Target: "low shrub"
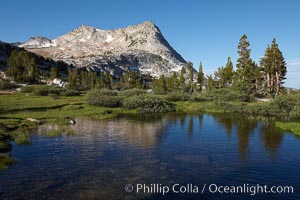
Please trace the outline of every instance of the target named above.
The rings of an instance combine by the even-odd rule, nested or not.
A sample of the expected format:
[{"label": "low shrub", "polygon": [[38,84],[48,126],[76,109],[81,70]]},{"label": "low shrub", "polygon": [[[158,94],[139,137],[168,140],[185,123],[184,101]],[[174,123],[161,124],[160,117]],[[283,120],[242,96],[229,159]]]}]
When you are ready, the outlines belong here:
[{"label": "low shrub", "polygon": [[217,89],[203,92],[197,95],[192,95],[189,100],[196,101],[208,102],[211,101],[223,102],[232,101],[242,101],[240,102],[248,101],[252,101],[253,99],[249,97],[249,98],[244,97],[244,95],[239,93],[240,92],[227,88],[223,88],[221,89]]},{"label": "low shrub", "polygon": [[169,101],[185,101],[189,100],[189,98],[187,94],[176,92],[170,92],[172,93],[168,93],[165,97],[166,100]]},{"label": "low shrub", "polygon": [[273,111],[277,113],[278,113],[278,117],[284,119],[288,120],[292,118],[295,119],[299,119],[300,117],[300,95],[298,94],[289,94],[287,95],[280,95],[274,98],[274,99],[271,103],[271,109],[275,110]]},{"label": "low shrub", "polygon": [[107,107],[118,107],[122,105],[122,98],[121,98],[117,96],[89,96],[87,102],[89,103],[87,104],[93,105]]},{"label": "low shrub", "polygon": [[100,89],[91,89],[93,90],[89,90],[87,94],[89,96],[117,96],[117,92],[112,90],[104,89],[98,90]]},{"label": "low shrub", "polygon": [[134,89],[136,88],[132,89],[121,91],[117,94],[120,96],[129,97],[137,95],[142,95],[148,93],[144,90],[140,89]]},{"label": "low shrub", "polygon": [[242,94],[237,91],[227,88],[221,88],[223,89],[214,90],[211,92],[211,96],[217,101],[245,101],[243,94]]},{"label": "low shrub", "polygon": [[81,92],[80,94],[80,91],[68,89],[63,90],[60,94],[60,96],[80,96]]},{"label": "low shrub", "polygon": [[91,105],[101,106],[108,107],[118,107],[122,105],[122,98],[115,95],[117,94],[112,92],[114,91],[99,90],[90,90],[87,94],[87,103]]},{"label": "low shrub", "polygon": [[36,85],[33,90],[33,94],[39,96],[46,96],[50,94],[54,94],[59,95],[63,90],[63,88],[55,86],[49,85]]},{"label": "low shrub", "polygon": [[174,106],[163,99],[157,96],[149,95],[143,95],[139,96],[134,96],[124,99],[123,104],[124,107],[128,109],[137,109],[142,112],[148,113],[152,113],[169,112],[174,111]]},{"label": "low shrub", "polygon": [[198,95],[194,94],[190,96],[190,100],[192,101],[199,102],[209,102],[214,100],[214,99],[208,92],[204,92],[199,94]]},{"label": "low shrub", "polygon": [[80,91],[68,89],[52,85],[29,85],[21,88],[21,92],[26,93],[33,93],[34,95],[41,96],[52,96],[56,97],[61,96],[78,96],[80,95]]},{"label": "low shrub", "polygon": [[41,96],[46,96],[50,94],[55,94],[59,95],[64,89],[60,87],[56,86],[48,85],[29,85],[21,88],[21,92],[26,93],[33,93],[34,95]]},{"label": "low shrub", "polygon": [[20,91],[23,93],[33,93],[34,85],[30,85],[26,86],[23,86]]},{"label": "low shrub", "polygon": [[290,114],[290,119],[295,120],[300,120],[300,105],[296,105],[293,109]]},{"label": "low shrub", "polygon": [[18,86],[14,83],[11,83],[10,81],[0,78],[0,90],[7,90],[16,88]]},{"label": "low shrub", "polygon": [[266,103],[261,103],[247,104],[241,108],[245,112],[252,115],[258,115],[268,117],[272,117],[276,116],[276,112],[274,112],[271,108],[270,103],[264,102]]}]

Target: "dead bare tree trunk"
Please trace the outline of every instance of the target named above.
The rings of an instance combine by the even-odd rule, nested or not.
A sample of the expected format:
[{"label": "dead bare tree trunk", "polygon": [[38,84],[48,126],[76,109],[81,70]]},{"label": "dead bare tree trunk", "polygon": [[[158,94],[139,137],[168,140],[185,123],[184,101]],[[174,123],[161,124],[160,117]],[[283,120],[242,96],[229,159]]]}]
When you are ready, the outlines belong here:
[{"label": "dead bare tree trunk", "polygon": [[280,90],[280,85],[279,74],[280,73],[276,72],[276,92],[275,96],[277,96],[278,95]]},{"label": "dead bare tree trunk", "polygon": [[271,92],[271,88],[270,79],[270,75],[271,74],[267,73],[267,89],[270,94]]}]

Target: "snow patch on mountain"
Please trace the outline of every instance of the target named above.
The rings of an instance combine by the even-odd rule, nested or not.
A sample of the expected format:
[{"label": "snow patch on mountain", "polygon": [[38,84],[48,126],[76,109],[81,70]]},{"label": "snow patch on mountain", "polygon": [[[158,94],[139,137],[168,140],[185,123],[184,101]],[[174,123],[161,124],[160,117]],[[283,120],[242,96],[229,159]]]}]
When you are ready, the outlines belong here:
[{"label": "snow patch on mountain", "polygon": [[113,37],[110,35],[108,35],[106,40],[104,41],[109,42],[113,41]]}]

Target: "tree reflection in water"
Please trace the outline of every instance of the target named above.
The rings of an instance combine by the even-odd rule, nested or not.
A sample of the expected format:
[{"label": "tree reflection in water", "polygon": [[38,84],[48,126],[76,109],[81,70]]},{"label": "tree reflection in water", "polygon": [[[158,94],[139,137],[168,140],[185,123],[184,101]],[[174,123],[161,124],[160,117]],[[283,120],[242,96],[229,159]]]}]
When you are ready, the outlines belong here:
[{"label": "tree reflection in water", "polygon": [[277,151],[282,143],[283,135],[282,131],[277,128],[273,122],[259,122],[254,119],[249,119],[249,117],[236,115],[232,116],[225,114],[213,114],[216,121],[224,127],[226,131],[229,136],[234,132],[234,128],[236,128],[236,132],[238,140],[238,147],[240,155],[242,159],[246,160],[248,157],[249,138],[255,131],[257,129],[259,130],[260,136],[265,148],[269,151],[270,158],[275,158]]}]

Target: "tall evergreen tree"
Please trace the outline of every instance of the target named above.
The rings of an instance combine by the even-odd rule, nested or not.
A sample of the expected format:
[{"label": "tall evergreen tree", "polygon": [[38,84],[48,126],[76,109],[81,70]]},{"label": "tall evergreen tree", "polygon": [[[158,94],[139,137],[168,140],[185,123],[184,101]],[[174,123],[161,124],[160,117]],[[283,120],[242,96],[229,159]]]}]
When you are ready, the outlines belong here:
[{"label": "tall evergreen tree", "polygon": [[197,82],[198,86],[200,91],[202,91],[202,87],[203,87],[205,82],[205,78],[203,70],[202,62],[200,62],[198,73]]},{"label": "tall evergreen tree", "polygon": [[189,92],[193,92],[194,90],[194,71],[193,64],[191,62],[187,62],[187,67],[189,74]]},{"label": "tall evergreen tree", "polygon": [[208,76],[207,77],[206,89],[209,91],[210,91],[214,89],[215,89],[216,84],[214,79],[213,79],[212,75],[210,75]]},{"label": "tall evergreen tree", "polygon": [[225,67],[222,67],[224,66],[218,68],[214,75],[215,75],[216,83],[218,84],[218,88],[228,87],[231,86],[231,85],[233,81],[233,77],[234,73],[233,69],[233,65],[230,57],[228,57],[227,62]]},{"label": "tall evergreen tree", "polygon": [[263,76],[261,67],[260,67],[255,63],[254,62],[254,67],[253,76],[255,84],[255,88],[256,92],[257,95],[262,96],[264,92],[262,91],[264,90],[263,85]]},{"label": "tall evergreen tree", "polygon": [[129,74],[129,79],[128,80],[129,84],[129,88],[135,88],[138,81],[138,75],[136,71],[130,71]]},{"label": "tall evergreen tree", "polygon": [[178,77],[176,72],[174,72],[173,71],[172,76],[168,77],[166,81],[166,85],[168,89],[168,91],[178,91],[179,89],[179,82]]},{"label": "tall evergreen tree", "polygon": [[110,72],[106,71],[104,74],[104,80],[105,88],[110,89],[112,89],[113,79],[112,74],[111,76]]},{"label": "tall evergreen tree", "polygon": [[79,89],[79,77],[77,69],[69,69],[68,72],[68,88],[73,89]]},{"label": "tall evergreen tree", "polygon": [[255,68],[255,64],[251,58],[250,56],[251,50],[249,47],[250,45],[249,41],[247,40],[247,36],[244,34],[240,39],[238,46],[238,50],[239,58],[238,57],[236,68],[237,66],[236,74],[236,78],[235,85],[239,92],[244,95],[245,99],[244,100],[249,102],[251,95],[252,97],[255,93],[255,87],[253,75],[253,72]]},{"label": "tall evergreen tree", "polygon": [[186,72],[185,66],[184,68],[183,66],[180,72],[180,84],[184,84],[185,82],[185,77],[184,76]]},{"label": "tall evergreen tree", "polygon": [[153,89],[156,94],[164,94],[168,92],[167,84],[166,83],[166,79],[164,75],[161,75],[160,78],[155,80],[153,84]]},{"label": "tall evergreen tree", "polygon": [[184,67],[183,66],[180,72],[179,84],[180,84],[181,91],[184,91],[186,86],[185,83],[185,78],[186,68]]},{"label": "tall evergreen tree", "polygon": [[225,78],[224,67],[222,67],[224,66],[220,67],[216,70],[218,71],[215,71],[214,76],[215,76],[215,80],[218,86],[216,87],[220,88],[223,88],[225,85]]},{"label": "tall evergreen tree", "polygon": [[286,67],[286,63],[282,53],[279,48],[275,38],[274,38],[271,45],[267,47],[265,53],[264,57],[260,60],[260,64],[265,75],[267,91],[269,95],[276,96],[280,93],[280,89],[284,86],[282,86],[284,82],[283,81],[285,78],[287,71]]},{"label": "tall evergreen tree", "polygon": [[233,64],[230,57],[228,57],[226,65],[224,69],[224,79],[226,87],[230,86],[233,82],[234,71],[233,70]]},{"label": "tall evergreen tree", "polygon": [[96,88],[101,89],[107,88],[106,87],[105,80],[104,75],[104,74],[105,73],[101,72],[99,77],[97,78],[96,83]]},{"label": "tall evergreen tree", "polygon": [[50,69],[50,78],[52,79],[60,77],[59,76],[58,67],[52,66]]}]

